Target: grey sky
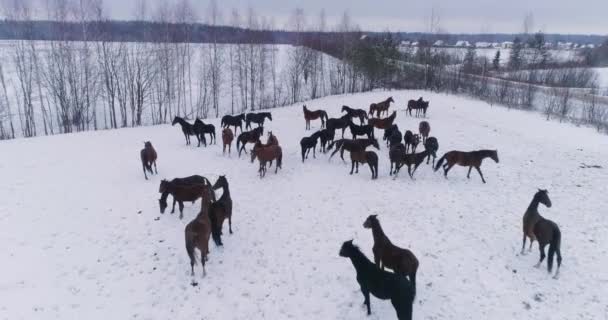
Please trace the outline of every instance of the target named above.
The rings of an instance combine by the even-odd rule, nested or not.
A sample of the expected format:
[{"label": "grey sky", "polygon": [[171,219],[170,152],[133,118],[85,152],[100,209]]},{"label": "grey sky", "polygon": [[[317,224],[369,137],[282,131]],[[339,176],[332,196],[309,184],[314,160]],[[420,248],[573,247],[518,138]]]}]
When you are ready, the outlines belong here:
[{"label": "grey sky", "polygon": [[[523,30],[523,18],[528,11],[534,14],[534,29],[552,33],[608,34],[608,0],[438,0],[434,1],[406,0],[298,0],[294,1],[276,0],[216,0],[225,17],[234,7],[243,12],[250,6],[254,8],[260,16],[274,17],[277,25],[284,28],[293,9],[299,7],[304,9],[310,23],[316,20],[321,9],[325,9],[329,26],[334,26],[346,8],[352,20],[365,30],[416,31],[427,31],[429,18],[433,7],[439,12],[441,29],[451,32],[519,32]],[[104,0],[109,16],[119,19],[129,19],[132,15],[136,0]],[[202,21],[206,16],[205,12],[209,5],[209,0],[189,0]],[[183,0],[145,0],[151,9],[160,1],[174,2]]]}]

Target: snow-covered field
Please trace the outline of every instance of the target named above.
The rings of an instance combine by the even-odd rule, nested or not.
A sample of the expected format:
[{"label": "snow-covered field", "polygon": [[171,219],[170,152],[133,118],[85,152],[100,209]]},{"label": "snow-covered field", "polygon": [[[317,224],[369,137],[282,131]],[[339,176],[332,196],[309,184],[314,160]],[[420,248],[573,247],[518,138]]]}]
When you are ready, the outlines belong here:
[{"label": "snow-covered field", "polygon": [[[424,164],[412,182],[404,173],[396,181],[389,177],[388,149],[381,144],[379,180],[372,181],[368,167],[362,167],[359,175],[349,176],[350,166],[335,157],[329,162],[326,155],[301,163],[298,142],[305,134],[301,105],[272,111],[274,120],[266,127],[277,135],[284,152],[283,168],[276,176],[272,169],[262,181],[257,174],[257,166],[242,158],[222,156],[220,144],[206,148],[186,147],[180,129],[169,125],[5,141],[0,143],[0,195],[0,251],[3,257],[0,275],[0,319],[396,319],[391,303],[372,298],[372,316],[366,316],[352,263],[337,255],[342,242],[352,238],[371,259],[372,234],[361,226],[368,214],[378,214],[384,230],[395,244],[412,249],[420,261],[413,319],[608,319],[608,222],[606,215],[608,140],[591,129],[544,121],[539,114],[492,107],[484,103],[453,96],[411,91],[395,91],[332,97],[306,102],[310,109],[323,108],[336,117],[342,104],[363,108],[392,94],[398,110],[397,122],[402,130],[417,128],[419,119],[407,117],[403,111],[406,100],[422,95],[431,100],[428,119],[440,145],[440,154],[449,150],[499,149],[500,164],[487,159],[481,167],[488,183],[483,185],[475,172],[467,181],[465,168],[455,167],[447,180]],[[188,260],[184,246],[184,226],[197,214],[200,204],[186,204],[184,221],[171,214],[159,215],[157,198],[160,179],[200,174],[214,180],[220,174],[227,174],[234,202],[233,235],[224,234],[224,248],[212,246],[205,279],[197,265],[198,286],[192,288]],[[563,263],[560,280],[553,280],[543,269],[534,269],[539,251],[520,257],[522,216],[537,187],[548,188],[553,208],[540,207],[541,214],[557,222],[562,230]],[[159,175],[144,181],[138,154],[145,140],[151,140],[159,154]],[[603,169],[581,169],[580,164],[601,165]]]}]

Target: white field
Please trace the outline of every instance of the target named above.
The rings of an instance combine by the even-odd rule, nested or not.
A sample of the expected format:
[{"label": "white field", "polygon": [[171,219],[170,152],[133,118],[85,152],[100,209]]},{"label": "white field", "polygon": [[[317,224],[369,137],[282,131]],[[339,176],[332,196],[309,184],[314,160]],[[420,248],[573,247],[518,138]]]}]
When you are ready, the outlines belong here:
[{"label": "white field", "polygon": [[[395,244],[412,249],[420,261],[413,319],[605,319],[608,315],[608,220],[606,216],[608,140],[591,129],[546,121],[538,114],[501,108],[455,96],[413,91],[394,91],[330,97],[307,102],[311,109],[323,108],[336,117],[342,104],[361,108],[392,95],[397,103],[390,108],[399,110],[396,122],[402,130],[416,128],[420,119],[410,118],[402,111],[407,100],[421,96],[431,100],[428,116],[433,135],[439,139],[440,155],[449,150],[499,149],[500,164],[487,159],[481,167],[488,183],[483,185],[475,172],[468,181],[465,168],[455,166],[447,180],[426,165],[420,167],[414,182],[403,173],[396,181],[388,176],[387,147],[380,145],[380,178],[373,182],[368,168],[363,166],[358,175],[349,176],[350,165],[334,157],[330,163],[326,155],[300,162],[299,140],[305,133],[301,105],[273,110],[273,121],[266,127],[277,135],[284,151],[283,168],[276,176],[272,169],[262,181],[257,174],[257,166],[242,158],[222,156],[220,144],[206,148],[186,147],[180,129],[167,125],[26,139],[0,142],[0,194],[0,251],[3,255],[0,277],[0,319],[396,319],[391,303],[372,298],[372,316],[366,316],[351,262],[337,255],[342,242],[352,238],[371,259],[372,234],[361,226],[367,215],[377,213],[387,235]],[[200,204],[185,204],[185,220],[169,214],[160,215],[157,200],[160,179],[200,174],[214,180],[220,174],[227,174],[234,202],[233,235],[229,235],[225,225],[224,248],[211,245],[206,277],[202,279],[200,265],[196,267],[198,286],[192,288],[189,263],[184,246],[184,227],[197,214]],[[541,214],[557,222],[562,232],[563,263],[560,278],[554,281],[543,268],[533,268],[538,258],[537,246],[530,254],[520,256],[522,216],[537,187],[548,188],[553,208],[540,207]],[[144,181],[138,156],[144,140],[151,140],[159,154],[159,175]],[[603,169],[581,169],[580,164],[601,165]]]}]

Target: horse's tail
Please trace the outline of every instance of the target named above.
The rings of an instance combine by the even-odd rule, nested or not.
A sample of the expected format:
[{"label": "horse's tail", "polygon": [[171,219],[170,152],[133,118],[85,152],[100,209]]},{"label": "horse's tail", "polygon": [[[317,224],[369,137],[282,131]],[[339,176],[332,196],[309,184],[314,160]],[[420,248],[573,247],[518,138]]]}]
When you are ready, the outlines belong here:
[{"label": "horse's tail", "polygon": [[282,150],[279,146],[279,153],[277,158],[277,162],[276,164],[277,168],[281,168],[282,170]]},{"label": "horse's tail", "polygon": [[438,161],[434,169],[434,171],[438,171],[441,166],[442,165],[444,160],[445,160],[446,154],[444,154]]},{"label": "horse's tail", "polygon": [[548,258],[548,269],[549,273],[552,270],[554,253],[557,253],[558,267],[558,269],[561,264],[561,254],[560,250],[561,242],[561,232],[558,227],[555,223],[552,223],[553,235],[553,237],[549,245]]},{"label": "horse's tail", "polygon": [[221,120],[221,127],[224,127],[225,123],[225,121],[224,116]]},{"label": "horse's tail", "polygon": [[336,145],[336,149],[338,149],[342,146],[343,142],[343,139],[339,139],[339,140],[332,141],[332,143],[327,147],[327,151],[329,151],[334,147],[332,146]]},{"label": "horse's tail", "polygon": [[412,298],[415,298],[416,292],[416,276],[417,270],[413,270],[415,271],[409,275],[412,287]]},{"label": "horse's tail", "polygon": [[322,110],[321,111],[321,117],[323,120],[324,118],[326,122],[328,119],[328,115],[326,111]]},{"label": "horse's tail", "polygon": [[185,234],[185,243],[186,249],[192,265],[196,264],[196,258],[194,250],[195,248],[195,244],[194,246],[196,234],[186,229]]},{"label": "horse's tail", "polygon": [[212,238],[215,243],[218,247],[223,245],[221,239],[221,226],[219,225],[217,216],[216,211],[218,207],[212,204],[209,211],[209,217],[211,224],[211,232]]},{"label": "horse's tail", "polygon": [[237,150],[241,149],[240,148],[240,139],[241,141],[240,136],[238,136],[237,138],[236,147],[237,145]]},{"label": "horse's tail", "polygon": [[301,141],[301,150],[302,162],[306,161],[305,160],[305,156],[306,150],[304,143],[304,141]]}]

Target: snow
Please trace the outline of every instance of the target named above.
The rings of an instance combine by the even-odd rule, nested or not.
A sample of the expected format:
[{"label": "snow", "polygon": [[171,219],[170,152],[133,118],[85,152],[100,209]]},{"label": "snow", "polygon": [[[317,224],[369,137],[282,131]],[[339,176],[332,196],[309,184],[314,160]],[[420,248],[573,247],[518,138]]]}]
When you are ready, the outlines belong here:
[{"label": "snow", "polygon": [[[186,147],[180,129],[166,125],[1,141],[0,251],[4,255],[0,277],[0,319],[12,319],[146,319],[396,319],[391,303],[372,298],[372,316],[366,316],[353,268],[348,260],[337,255],[342,242],[352,238],[371,259],[372,235],[361,226],[368,214],[377,214],[387,235],[397,245],[411,249],[420,261],[414,319],[603,319],[608,313],[607,229],[606,211],[608,140],[590,129],[543,120],[539,114],[496,107],[460,97],[417,91],[393,91],[329,97],[305,103],[312,109],[325,108],[331,116],[338,116],[341,105],[362,108],[393,95],[399,128],[415,130],[420,120],[404,115],[406,100],[423,96],[431,101],[428,113],[432,136],[439,138],[440,155],[449,150],[499,149],[500,164],[487,159],[481,167],[488,183],[483,185],[475,172],[468,181],[465,168],[454,167],[447,180],[423,164],[412,181],[403,173],[396,181],[389,177],[388,149],[381,144],[379,180],[373,181],[366,165],[358,175],[349,176],[350,165],[324,155],[301,163],[298,139],[307,134],[300,105],[272,110],[274,120],[266,127],[277,135],[284,152],[283,169],[259,179],[256,165],[242,158],[222,156],[220,144],[206,148]],[[197,214],[200,204],[185,204],[184,221],[171,214],[160,215],[157,201],[159,180],[201,173],[214,181],[219,174],[227,174],[234,202],[233,235],[229,235],[225,225],[224,248],[211,245],[206,277],[202,279],[200,265],[196,267],[198,286],[192,287],[188,260],[184,247],[184,227]],[[520,257],[522,216],[537,187],[548,189],[554,207],[540,209],[542,215],[557,222],[562,231],[563,262],[560,279],[554,281],[543,269],[535,269],[539,251]],[[144,181],[138,156],[145,140],[151,140],[159,154],[159,175]],[[581,169],[580,164],[601,165],[602,169]]]},{"label": "snow", "polygon": [[598,75],[598,82],[600,87],[608,89],[608,67],[605,67],[601,68],[593,68],[593,69]]}]

